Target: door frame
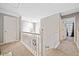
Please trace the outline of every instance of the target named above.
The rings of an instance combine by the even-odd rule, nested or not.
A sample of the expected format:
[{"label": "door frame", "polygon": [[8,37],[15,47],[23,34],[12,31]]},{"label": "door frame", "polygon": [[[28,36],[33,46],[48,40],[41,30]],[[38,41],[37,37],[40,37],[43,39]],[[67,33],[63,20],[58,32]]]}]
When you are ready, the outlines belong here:
[{"label": "door frame", "polygon": [[[77,40],[77,28],[76,17],[74,16],[72,17],[67,17],[67,19],[70,18],[74,18],[74,42],[78,41]],[[61,20],[66,20],[66,18],[64,18]],[[61,34],[60,33],[60,35],[61,35]],[[66,35],[66,37],[67,37],[67,36]]]},{"label": "door frame", "polygon": [[[8,15],[4,15],[3,17],[3,44],[9,43],[13,43],[11,42],[4,42],[5,41],[4,37],[5,33],[4,35],[5,30],[4,28],[5,24],[4,26],[4,21],[5,19],[4,18],[5,16],[12,17],[16,18],[16,40],[12,42],[14,42],[18,41],[17,38],[17,17]],[[18,35],[19,35],[19,34],[18,33]]]}]

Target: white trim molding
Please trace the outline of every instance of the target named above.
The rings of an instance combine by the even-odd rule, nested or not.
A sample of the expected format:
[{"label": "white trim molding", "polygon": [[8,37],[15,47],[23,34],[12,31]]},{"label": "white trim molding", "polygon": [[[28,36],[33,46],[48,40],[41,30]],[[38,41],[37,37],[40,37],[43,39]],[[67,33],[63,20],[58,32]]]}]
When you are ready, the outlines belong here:
[{"label": "white trim molding", "polygon": [[77,42],[75,42],[77,46],[77,47],[79,51],[79,46]]},{"label": "white trim molding", "polygon": [[60,42],[59,41],[55,47],[56,48],[59,46]]}]

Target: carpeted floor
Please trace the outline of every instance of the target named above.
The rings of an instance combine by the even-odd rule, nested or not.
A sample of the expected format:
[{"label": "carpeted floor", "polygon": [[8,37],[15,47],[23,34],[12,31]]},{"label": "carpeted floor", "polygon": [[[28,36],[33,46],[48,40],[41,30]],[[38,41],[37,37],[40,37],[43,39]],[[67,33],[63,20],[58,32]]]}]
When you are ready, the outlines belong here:
[{"label": "carpeted floor", "polygon": [[[73,41],[69,40],[65,40],[63,41],[62,41],[60,45],[55,49],[48,49],[46,52],[46,56],[79,56],[79,52],[77,47],[75,43]],[[16,43],[11,43],[0,46],[1,52],[1,54],[6,54],[10,52],[12,52],[12,55],[15,56],[33,56],[33,54],[20,42],[14,42]]]},{"label": "carpeted floor", "polygon": [[72,41],[68,40],[64,40],[56,49],[50,49],[46,51],[46,55],[49,56],[78,56],[79,54],[78,48],[77,48],[76,44]]},{"label": "carpeted floor", "polygon": [[10,52],[12,52],[12,56],[33,56],[33,54],[20,42],[14,42],[16,43],[12,43],[4,45],[1,46],[1,54],[6,54]]}]

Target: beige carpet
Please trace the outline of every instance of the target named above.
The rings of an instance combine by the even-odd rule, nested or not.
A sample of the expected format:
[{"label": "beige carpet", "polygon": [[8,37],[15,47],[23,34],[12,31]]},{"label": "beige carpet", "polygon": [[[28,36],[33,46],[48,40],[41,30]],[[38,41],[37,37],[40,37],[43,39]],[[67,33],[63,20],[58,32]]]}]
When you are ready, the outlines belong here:
[{"label": "beige carpet", "polygon": [[[46,55],[49,56],[78,56],[79,54],[79,53],[78,49],[76,45],[73,41],[67,40],[63,41],[56,49],[49,49],[46,51]],[[12,43],[0,46],[1,50],[1,54],[6,54],[10,52],[11,52],[13,56],[33,56],[33,54],[20,42],[14,42],[16,43]]]},{"label": "beige carpet", "polygon": [[66,41],[64,41],[55,49],[50,49],[45,52],[47,52],[46,55],[49,56],[78,56],[79,54],[78,48],[77,48],[76,44],[72,41],[64,40]]},{"label": "beige carpet", "polygon": [[1,46],[1,54],[6,54],[10,52],[11,52],[13,56],[33,56],[33,54],[20,42],[14,42],[16,43],[12,43],[4,45]]}]

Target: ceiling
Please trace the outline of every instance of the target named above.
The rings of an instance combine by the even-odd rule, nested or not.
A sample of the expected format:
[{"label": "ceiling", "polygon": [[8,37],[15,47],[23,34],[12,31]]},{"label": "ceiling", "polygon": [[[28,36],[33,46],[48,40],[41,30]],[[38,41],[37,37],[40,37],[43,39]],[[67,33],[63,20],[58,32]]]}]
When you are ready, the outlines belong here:
[{"label": "ceiling", "polygon": [[32,19],[37,19],[45,17],[53,14],[66,11],[72,9],[79,8],[79,4],[77,3],[0,3],[0,9],[10,12],[23,16],[27,18],[32,18],[30,19],[34,18]]}]

